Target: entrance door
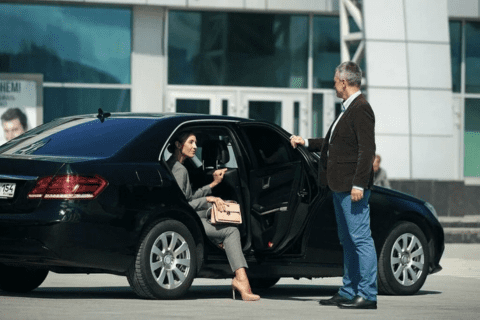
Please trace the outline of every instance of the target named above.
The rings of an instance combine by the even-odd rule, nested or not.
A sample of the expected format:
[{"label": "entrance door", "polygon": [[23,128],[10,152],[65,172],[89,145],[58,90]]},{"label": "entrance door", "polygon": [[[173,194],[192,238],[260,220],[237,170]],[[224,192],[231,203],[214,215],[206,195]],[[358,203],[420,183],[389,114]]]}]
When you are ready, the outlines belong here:
[{"label": "entrance door", "polygon": [[271,91],[272,92],[264,91],[260,92],[241,92],[240,105],[238,116],[258,120],[264,120],[279,125],[289,132],[298,135],[309,136],[310,130],[310,124],[309,117],[310,111],[307,104],[307,94],[288,94]]},{"label": "entrance door", "polygon": [[261,90],[255,91],[251,89],[220,89],[212,90],[212,88],[202,87],[190,87],[170,87],[167,93],[167,106],[165,111],[170,112],[193,113],[198,113],[218,115],[226,115],[259,120],[264,120],[279,125],[290,133],[307,137],[311,137],[312,123],[311,119],[312,114],[307,93],[287,93],[274,90]]},{"label": "entrance door", "polygon": [[219,115],[230,115],[235,113],[235,93],[231,92],[225,92],[207,91],[196,88],[194,89],[170,90],[167,95],[167,112],[180,113],[197,113]]}]

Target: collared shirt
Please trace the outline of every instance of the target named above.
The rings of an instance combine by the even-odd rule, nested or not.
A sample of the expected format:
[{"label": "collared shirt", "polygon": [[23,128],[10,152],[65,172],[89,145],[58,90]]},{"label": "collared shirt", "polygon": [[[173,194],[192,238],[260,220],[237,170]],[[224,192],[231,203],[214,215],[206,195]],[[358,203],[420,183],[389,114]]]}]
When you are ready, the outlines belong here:
[{"label": "collared shirt", "polygon": [[359,90],[353,94],[346,100],[342,103],[343,107],[343,109],[333,126],[330,134],[330,138],[329,142],[331,142],[331,139],[333,135],[334,130],[339,121],[343,115],[344,113],[355,98],[359,96],[361,93],[361,91]]}]

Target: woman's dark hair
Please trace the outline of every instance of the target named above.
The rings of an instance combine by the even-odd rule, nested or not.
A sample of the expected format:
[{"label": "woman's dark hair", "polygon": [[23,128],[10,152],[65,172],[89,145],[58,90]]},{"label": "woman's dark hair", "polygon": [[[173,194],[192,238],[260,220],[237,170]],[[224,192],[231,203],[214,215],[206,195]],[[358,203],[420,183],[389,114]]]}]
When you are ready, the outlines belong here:
[{"label": "woman's dark hair", "polygon": [[169,152],[173,154],[175,150],[175,142],[177,142],[177,141],[182,145],[185,143],[189,136],[193,135],[196,136],[196,134],[192,131],[181,131],[183,132],[176,133],[170,142],[170,143],[167,149]]}]

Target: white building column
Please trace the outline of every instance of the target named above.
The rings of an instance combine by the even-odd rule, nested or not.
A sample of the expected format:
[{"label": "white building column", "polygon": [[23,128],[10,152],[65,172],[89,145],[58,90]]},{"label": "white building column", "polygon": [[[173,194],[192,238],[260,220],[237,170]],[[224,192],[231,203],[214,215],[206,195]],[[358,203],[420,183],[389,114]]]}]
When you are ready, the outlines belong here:
[{"label": "white building column", "polygon": [[376,131],[377,151],[382,157],[382,164],[391,179],[459,179],[458,172],[455,168],[458,147],[454,140],[453,104],[451,86],[451,68],[448,21],[447,0],[363,0],[366,50],[366,70],[368,98],[376,115]]},{"label": "white building column", "polygon": [[164,100],[167,77],[166,73],[165,38],[166,11],[163,7],[145,6],[135,6],[133,10],[133,30],[131,68],[132,71],[131,112],[164,112]]}]

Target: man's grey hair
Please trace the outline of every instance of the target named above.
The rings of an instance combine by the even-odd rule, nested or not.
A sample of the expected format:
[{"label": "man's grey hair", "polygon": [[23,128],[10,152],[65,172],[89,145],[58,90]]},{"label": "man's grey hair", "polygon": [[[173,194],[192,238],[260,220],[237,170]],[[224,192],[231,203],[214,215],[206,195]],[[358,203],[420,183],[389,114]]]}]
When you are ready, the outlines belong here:
[{"label": "man's grey hair", "polygon": [[340,65],[336,67],[335,72],[336,76],[338,73],[338,78],[341,80],[346,80],[349,85],[351,86],[360,87],[361,85],[362,75],[362,71],[360,67],[354,62],[350,61],[347,61],[340,64]]}]

